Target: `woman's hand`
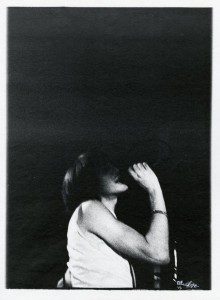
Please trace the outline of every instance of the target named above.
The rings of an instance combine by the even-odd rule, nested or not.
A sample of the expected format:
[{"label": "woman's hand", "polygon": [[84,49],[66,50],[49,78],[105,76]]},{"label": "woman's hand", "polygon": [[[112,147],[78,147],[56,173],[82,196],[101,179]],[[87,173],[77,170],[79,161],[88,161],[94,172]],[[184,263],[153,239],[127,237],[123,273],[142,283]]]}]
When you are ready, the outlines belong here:
[{"label": "woman's hand", "polygon": [[129,167],[128,171],[129,173],[138,184],[145,189],[147,189],[150,193],[160,188],[160,185],[157,177],[150,167],[144,162],[143,163],[139,163],[132,165],[134,166]]}]

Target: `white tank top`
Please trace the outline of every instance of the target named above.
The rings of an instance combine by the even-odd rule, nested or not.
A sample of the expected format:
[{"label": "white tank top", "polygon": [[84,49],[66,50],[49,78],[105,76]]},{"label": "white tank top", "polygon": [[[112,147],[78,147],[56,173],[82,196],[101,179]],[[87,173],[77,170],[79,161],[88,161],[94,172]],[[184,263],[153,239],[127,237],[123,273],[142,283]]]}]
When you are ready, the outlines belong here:
[{"label": "white tank top", "polygon": [[68,276],[71,283],[71,287],[111,288],[129,288],[136,287],[133,268],[128,261],[118,254],[111,248],[100,238],[94,234],[82,231],[77,223],[79,206],[73,214],[68,225],[67,240],[67,248],[69,255],[69,260],[67,264],[68,268],[67,272],[70,274]]}]

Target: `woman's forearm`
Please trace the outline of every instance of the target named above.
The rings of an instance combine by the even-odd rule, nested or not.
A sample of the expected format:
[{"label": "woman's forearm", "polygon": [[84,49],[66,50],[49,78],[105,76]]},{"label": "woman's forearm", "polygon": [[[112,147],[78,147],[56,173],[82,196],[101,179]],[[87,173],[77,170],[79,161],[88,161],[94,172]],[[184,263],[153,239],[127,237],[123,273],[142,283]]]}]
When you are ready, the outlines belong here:
[{"label": "woman's forearm", "polygon": [[[163,195],[158,178],[149,166],[144,162],[142,163],[134,164],[132,168],[131,166],[128,171],[135,181],[149,193],[149,197],[152,210],[153,214],[149,231],[146,233],[145,238],[147,242],[151,252],[156,262],[161,263],[169,263],[169,237],[168,222],[166,212],[166,208]],[[154,210],[161,211],[160,213],[156,212],[153,212]]]},{"label": "woman's forearm", "polygon": [[[170,262],[169,261],[169,232],[167,215],[166,214],[158,213],[153,213],[150,228],[145,237],[147,241],[152,248],[159,260],[164,261],[164,263]],[[157,210],[161,211],[165,213],[166,213],[166,208],[165,203],[162,191],[159,185],[157,188],[150,191],[149,192],[150,199],[152,211]]]}]

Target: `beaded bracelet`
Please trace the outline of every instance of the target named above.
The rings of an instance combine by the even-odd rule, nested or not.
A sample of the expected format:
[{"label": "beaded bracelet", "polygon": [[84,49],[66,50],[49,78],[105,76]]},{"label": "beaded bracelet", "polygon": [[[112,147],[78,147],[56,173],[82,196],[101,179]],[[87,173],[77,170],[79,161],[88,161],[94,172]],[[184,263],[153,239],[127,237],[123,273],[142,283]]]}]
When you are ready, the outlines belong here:
[{"label": "beaded bracelet", "polygon": [[152,212],[153,214],[157,213],[164,214],[166,217],[167,215],[167,213],[163,211],[159,210],[153,210]]}]

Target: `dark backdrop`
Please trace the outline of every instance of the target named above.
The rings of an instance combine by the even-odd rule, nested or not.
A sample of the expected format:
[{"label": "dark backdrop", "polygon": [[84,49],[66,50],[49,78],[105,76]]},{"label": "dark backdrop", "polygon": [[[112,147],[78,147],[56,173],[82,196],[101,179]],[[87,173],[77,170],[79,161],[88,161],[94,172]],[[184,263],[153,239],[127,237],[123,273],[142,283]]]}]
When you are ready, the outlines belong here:
[{"label": "dark backdrop", "polygon": [[[168,209],[170,225],[171,251],[174,240],[178,241],[179,280],[196,282],[203,290],[210,288],[210,133],[210,111],[211,9],[204,8],[9,8],[8,15],[8,149],[7,284],[7,288],[54,288],[57,281],[64,271],[67,258],[66,249],[66,234],[67,220],[65,216],[60,191],[64,173],[79,153],[93,146],[101,147],[110,154],[124,171],[130,163],[146,160],[154,169],[160,179]],[[131,183],[129,193],[119,200],[118,216],[144,234],[149,214],[146,206],[147,196]],[[139,288],[152,288],[152,271],[150,266],[135,262]],[[163,269],[165,288],[169,288],[172,272],[172,263]]]}]

